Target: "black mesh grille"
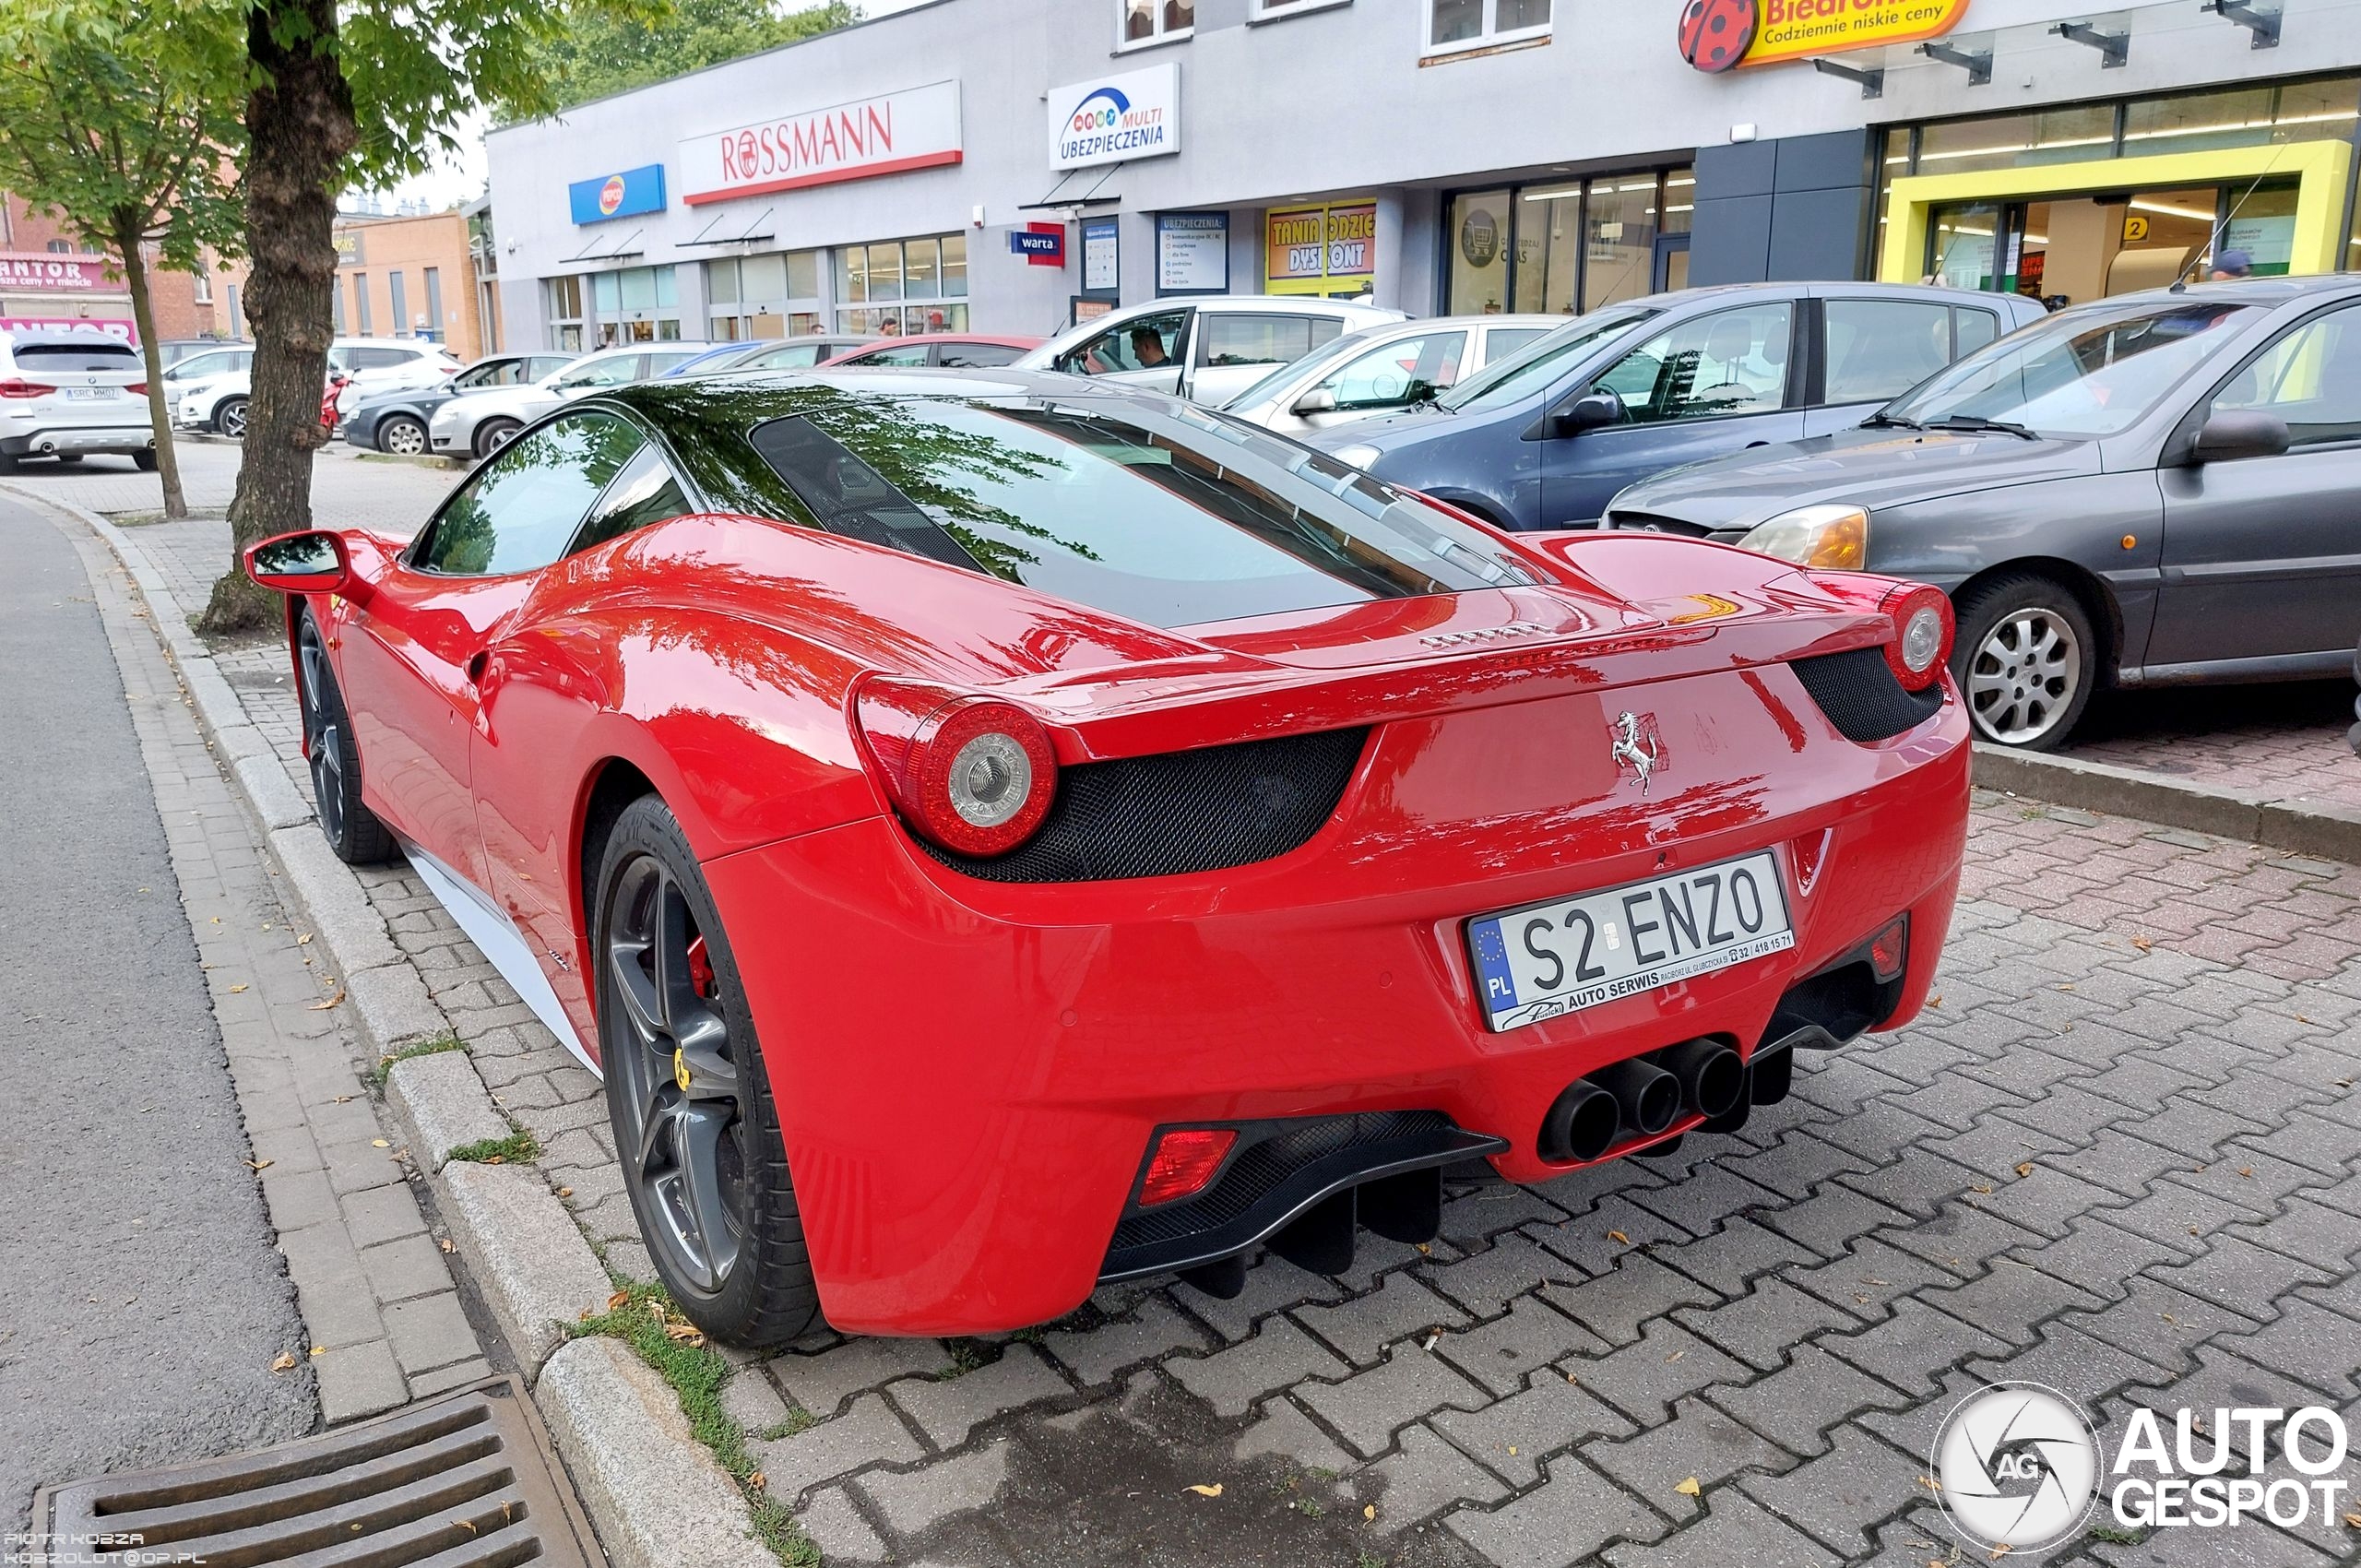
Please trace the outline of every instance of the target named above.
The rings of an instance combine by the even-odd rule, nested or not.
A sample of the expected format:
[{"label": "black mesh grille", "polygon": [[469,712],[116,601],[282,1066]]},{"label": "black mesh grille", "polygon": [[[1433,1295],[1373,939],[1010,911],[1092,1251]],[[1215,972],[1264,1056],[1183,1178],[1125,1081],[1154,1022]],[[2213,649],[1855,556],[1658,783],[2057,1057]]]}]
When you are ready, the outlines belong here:
[{"label": "black mesh grille", "polygon": [[1448,1131],[1454,1125],[1442,1111],[1414,1111],[1314,1118],[1264,1138],[1238,1154],[1213,1187],[1196,1198],[1133,1214],[1120,1222],[1111,1243],[1113,1251],[1172,1241],[1213,1229],[1238,1218],[1311,1161],[1351,1148]]},{"label": "black mesh grille", "polygon": [[1694,538],[1705,537],[1713,531],[1705,527],[1680,519],[1654,514],[1618,511],[1608,513],[1607,520],[1610,528],[1620,530],[1657,532]]},{"label": "black mesh grille", "polygon": [[1939,680],[1916,694],[1903,689],[1880,648],[1870,647],[1798,659],[1790,666],[1812,699],[1840,733],[1854,742],[1869,742],[1899,735],[1934,715],[1941,706],[1942,689]]},{"label": "black mesh grille", "polygon": [[1056,799],[1038,834],[1009,855],[987,860],[956,854],[919,840],[935,860],[971,876],[1005,883],[1114,880],[1222,869],[1276,857],[1303,844],[1334,812],[1360,754],[1369,731],[1351,729],[1082,765],[1061,770]]}]

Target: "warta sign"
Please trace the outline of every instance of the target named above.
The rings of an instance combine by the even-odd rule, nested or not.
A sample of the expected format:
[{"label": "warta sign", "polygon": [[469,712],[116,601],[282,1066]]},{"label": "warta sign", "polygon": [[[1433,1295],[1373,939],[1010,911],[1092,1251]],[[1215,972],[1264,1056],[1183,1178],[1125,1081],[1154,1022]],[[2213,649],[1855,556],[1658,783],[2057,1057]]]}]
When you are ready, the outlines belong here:
[{"label": "warta sign", "polygon": [[1175,153],[1180,150],[1178,65],[1167,65],[1051,89],[1048,99],[1050,161],[1055,168],[1071,169]]},{"label": "warta sign", "polygon": [[694,205],[961,162],[960,93],[955,81],[943,82],[788,115],[682,140],[679,143],[682,201]]}]

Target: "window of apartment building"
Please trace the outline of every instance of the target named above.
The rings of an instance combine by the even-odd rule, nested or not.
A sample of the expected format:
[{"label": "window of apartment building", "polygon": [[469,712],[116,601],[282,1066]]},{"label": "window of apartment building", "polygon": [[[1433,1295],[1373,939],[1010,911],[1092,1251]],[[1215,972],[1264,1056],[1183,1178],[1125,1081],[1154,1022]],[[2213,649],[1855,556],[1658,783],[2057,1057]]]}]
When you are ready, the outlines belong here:
[{"label": "window of apartment building", "polygon": [[839,248],[836,253],[836,329],[888,335],[967,330],[968,319],[966,234],[951,234]]},{"label": "window of apartment building", "polygon": [[1118,0],[1118,48],[1136,47],[1188,37],[1193,30],[1195,0]]},{"label": "window of apartment building", "polygon": [[193,268],[193,302],[201,304],[209,304],[213,302],[212,280],[209,271],[201,261]]},{"label": "window of apartment building", "polygon": [[72,247],[70,242],[63,239],[53,239],[46,243],[46,251],[52,254],[70,254]]},{"label": "window of apartment building", "polygon": [[1428,15],[1427,53],[1441,53],[1547,37],[1550,32],[1552,0],[1424,0]]},{"label": "window of apartment building", "polygon": [[437,342],[443,341],[445,337],[439,267],[425,267],[422,273],[425,304],[426,325],[421,335]]},{"label": "window of apartment building", "polygon": [[397,337],[410,335],[413,326],[408,307],[405,274],[397,269],[388,271],[388,280],[390,302],[390,332]]},{"label": "window of apartment building", "polygon": [[1350,4],[1352,0],[1253,0],[1252,19],[1257,21],[1289,17],[1297,14],[1324,9],[1342,5]]},{"label": "window of apartment building", "polygon": [[1462,193],[1450,200],[1445,238],[1450,249],[1447,310],[1452,314],[1531,313],[1576,314],[1686,283],[1686,245],[1693,203],[1693,171],[1681,167],[1662,171],[1640,171],[1549,185]]},{"label": "window of apartment building", "polygon": [[339,284],[331,289],[332,329],[335,335],[339,337],[347,335],[345,299],[343,287]]},{"label": "window of apartment building", "polygon": [[706,289],[709,316],[708,338],[716,340],[770,339],[821,332],[824,323],[819,288],[823,254],[816,251],[771,253],[705,262]]},{"label": "window of apartment building", "polygon": [[586,344],[585,293],[581,276],[566,276],[543,279],[544,300],[549,348],[565,351],[581,351]]},{"label": "window of apartment building", "polygon": [[352,276],[352,288],[354,306],[353,315],[357,335],[364,337],[373,335],[371,307],[365,273],[356,272]]}]

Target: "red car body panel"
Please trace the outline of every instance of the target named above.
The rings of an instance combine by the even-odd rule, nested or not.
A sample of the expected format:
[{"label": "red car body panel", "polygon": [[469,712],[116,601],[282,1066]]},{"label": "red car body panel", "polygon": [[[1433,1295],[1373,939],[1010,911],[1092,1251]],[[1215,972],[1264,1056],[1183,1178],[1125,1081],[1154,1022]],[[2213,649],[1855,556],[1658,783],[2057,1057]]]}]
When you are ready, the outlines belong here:
[{"label": "red car body panel", "polygon": [[[344,534],[361,589],[316,599],[366,761],[366,801],[389,825],[476,884],[521,930],[582,1042],[596,1041],[582,866],[586,809],[605,769],[627,764],[665,797],[705,869],[759,1029],[826,1317],[844,1331],[943,1335],[1010,1328],[1059,1316],[1087,1298],[1156,1126],[1176,1123],[1424,1107],[1511,1145],[1493,1163],[1511,1181],[1563,1173],[1535,1152],[1543,1111],[1570,1080],[1622,1057],[1706,1034],[1754,1048],[1785,989],[1907,910],[1911,942],[1894,1028],[1925,998],[1955,896],[1966,817],[1968,726],[1956,696],[1894,740],[1859,744],[1838,734],[1786,661],[1889,640],[1892,627],[1781,562],[1644,533],[1517,541],[1550,586],[1387,600],[1166,632],[916,556],[763,519],[699,516],[652,525],[526,577],[458,579],[410,573],[386,540]],[[1289,853],[1229,870],[1111,882],[1003,884],[964,875],[921,849],[888,806],[848,715],[860,681],[876,671],[1001,694],[1041,718],[1063,765],[1280,734],[1371,726],[1362,762],[1326,825]],[[1797,932],[1794,949],[1502,1033],[1487,1029],[1464,934],[1469,918],[1768,849],[1779,856]],[[1638,708],[1653,718],[1664,761],[1648,793],[1608,754],[1617,713]]]}]

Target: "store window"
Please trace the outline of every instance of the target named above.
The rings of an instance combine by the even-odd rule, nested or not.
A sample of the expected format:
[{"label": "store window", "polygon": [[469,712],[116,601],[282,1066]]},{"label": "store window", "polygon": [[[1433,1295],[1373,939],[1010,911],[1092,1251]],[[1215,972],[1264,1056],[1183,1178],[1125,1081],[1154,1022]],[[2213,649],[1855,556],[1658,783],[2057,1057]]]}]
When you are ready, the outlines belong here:
[{"label": "store window", "polygon": [[949,234],[843,247],[836,252],[836,327],[839,331],[892,335],[965,331],[968,325],[967,235]]},{"label": "store window", "polygon": [[1694,206],[1693,171],[1684,167],[1658,172],[1636,172],[1544,186],[1461,194],[1449,204],[1449,270],[1447,309],[1451,314],[1535,313],[1572,315],[1686,284],[1687,236]]},{"label": "store window", "polygon": [[1118,0],[1119,47],[1136,47],[1189,37],[1194,27],[1194,0]]},{"label": "store window", "polygon": [[2114,109],[2106,105],[2076,105],[2046,111],[1928,125],[1921,132],[1917,172],[1952,173],[2072,161],[2109,156],[2114,137]]},{"label": "store window", "polygon": [[581,351],[586,344],[585,293],[579,275],[543,279],[547,347],[563,351]]},{"label": "store window", "polygon": [[591,274],[590,301],[593,330],[590,340],[600,348],[633,343],[680,340],[682,336],[678,310],[675,267],[668,265]]},{"label": "store window", "polygon": [[1550,30],[1552,0],[1425,0],[1429,23],[1427,53],[1440,53],[1547,37]]},{"label": "store window", "polygon": [[774,339],[819,333],[824,322],[819,281],[822,255],[817,250],[789,253],[772,253],[706,262],[705,275],[710,323],[706,337],[718,341]]}]

